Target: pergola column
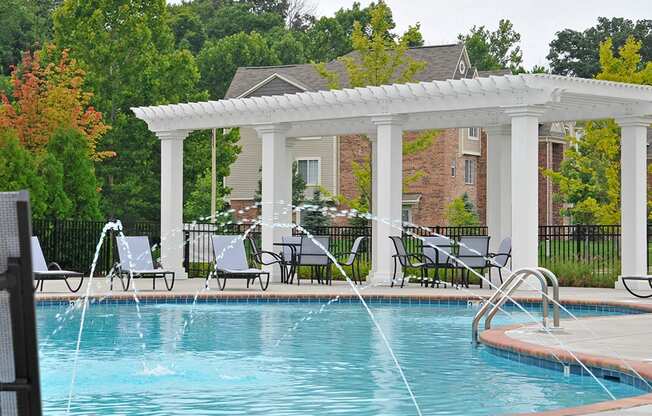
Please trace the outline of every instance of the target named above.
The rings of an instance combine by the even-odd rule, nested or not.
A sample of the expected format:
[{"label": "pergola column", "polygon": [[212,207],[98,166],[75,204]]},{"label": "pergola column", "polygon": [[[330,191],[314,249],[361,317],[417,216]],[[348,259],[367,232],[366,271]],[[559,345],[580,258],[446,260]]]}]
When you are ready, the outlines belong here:
[{"label": "pergola column", "polygon": [[[271,124],[255,128],[262,143],[262,176],[261,215],[263,223],[261,231],[262,250],[269,251],[278,251],[278,247],[273,246],[273,242],[280,242],[284,236],[292,235],[292,229],[287,226],[292,223],[291,190],[292,183],[291,176],[291,164],[288,157],[287,140],[286,134],[289,126],[282,124]],[[265,266],[272,275],[271,281],[276,282],[280,281],[280,270],[271,266]],[[272,226],[275,224],[284,226]]]},{"label": "pergola column", "polygon": [[524,267],[538,267],[538,154],[539,118],[543,112],[540,108],[528,106],[508,108],[505,113],[511,117],[511,152],[510,156],[511,164],[510,178],[511,190],[511,213],[512,253],[512,266],[514,270]]},{"label": "pergola column", "polygon": [[[615,120],[621,127],[621,276],[647,276],[647,129],[652,123],[652,118],[646,117],[627,117]],[[616,287],[622,288],[622,281],[619,277]],[[644,287],[650,288],[645,281],[639,283],[644,283]],[[640,282],[631,282],[632,287]]]},{"label": "pergola column", "polygon": [[390,284],[393,273],[393,260],[394,248],[389,236],[401,236],[402,232],[401,214],[402,200],[402,138],[404,118],[396,115],[373,117],[372,122],[377,126],[376,140],[377,182],[375,191],[375,206],[372,207],[373,213],[377,218],[376,232],[372,237],[374,241],[372,244],[373,271],[369,279],[371,283]]},{"label": "pergola column", "polygon": [[[378,186],[378,171],[377,140],[376,131],[367,135],[370,143],[371,153],[371,161],[370,159],[371,167],[371,208],[370,213],[376,214]],[[372,238],[371,241],[371,254],[372,252],[371,267],[369,273],[368,279],[371,279],[375,270],[376,270],[375,263],[376,256],[373,255],[377,252],[377,240],[374,236],[378,233],[378,221],[372,220],[370,225]]]},{"label": "pergola column", "polygon": [[[491,237],[490,242],[490,250],[496,253],[503,238],[511,237],[511,221],[512,203],[511,180],[511,125],[497,125],[486,128],[487,136],[487,210],[486,221],[488,228],[488,232]],[[492,272],[498,275],[497,270],[492,268]]]},{"label": "pergola column", "polygon": [[175,272],[175,278],[179,279],[188,278],[183,266],[184,239],[183,226],[183,141],[190,132],[185,130],[176,130],[172,131],[164,131],[155,133],[161,142],[161,194],[160,217],[161,255],[162,268]]}]

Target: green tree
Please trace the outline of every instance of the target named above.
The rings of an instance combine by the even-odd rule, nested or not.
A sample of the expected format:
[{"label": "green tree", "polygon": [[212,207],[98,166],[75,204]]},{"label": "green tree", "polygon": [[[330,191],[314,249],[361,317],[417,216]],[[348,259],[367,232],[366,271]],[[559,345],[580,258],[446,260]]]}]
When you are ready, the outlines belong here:
[{"label": "green tree", "polygon": [[[407,55],[408,41],[414,38],[414,30],[409,32],[409,37],[403,36],[395,39],[388,34],[393,25],[388,17],[392,15],[389,6],[381,2],[371,10],[371,20],[368,26],[363,26],[358,20],[353,24],[352,43],[355,53],[338,58],[345,68],[348,76],[349,87],[376,86],[393,83],[403,83],[411,81],[417,73],[425,68],[425,62],[415,60]],[[339,89],[341,85],[338,73],[327,69],[325,63],[315,64],[317,72],[328,80],[330,88]]]},{"label": "green tree", "polygon": [[264,33],[278,27],[284,27],[284,16],[275,11],[267,11],[263,9],[257,10],[253,8],[251,3],[243,2],[234,2],[222,5],[214,9],[214,13],[208,19],[205,24],[207,37],[212,40],[219,40],[226,37],[240,33],[248,34],[254,31]]},{"label": "green tree", "polygon": [[64,166],[56,157],[46,151],[42,154],[38,163],[37,173],[44,182],[46,192],[44,196],[46,208],[43,216],[47,218],[66,219],[71,218],[73,206],[72,202],[64,190]]},{"label": "green tree", "polygon": [[551,72],[555,74],[576,76],[586,78],[593,78],[601,71],[600,58],[600,44],[608,38],[612,40],[612,52],[619,50],[625,43],[630,36],[642,41],[640,52],[643,62],[652,61],[652,20],[645,20],[633,21],[628,19],[599,17],[596,25],[583,31],[568,29],[557,32],[555,39],[550,42],[550,50],[547,58],[550,63]]},{"label": "green tree", "polygon": [[38,175],[36,162],[30,152],[21,146],[15,133],[10,130],[4,129],[0,129],[0,191],[16,191],[24,189],[28,189],[30,194],[32,213],[35,218],[42,218],[47,208],[46,201],[47,201],[45,185],[42,178]]},{"label": "green tree", "polygon": [[513,72],[522,72],[522,52],[519,45],[521,35],[514,30],[512,22],[508,19],[500,19],[497,30],[491,31],[484,26],[473,26],[468,34],[459,34],[458,39],[465,44],[470,61],[478,70],[493,70],[509,68]]},{"label": "green tree", "polygon": [[23,0],[5,0],[0,3],[0,74],[8,75],[11,71],[11,66],[19,63],[23,52],[31,49],[36,38],[34,31],[34,24],[36,17],[28,4]]},{"label": "green tree", "polygon": [[315,189],[313,196],[307,203],[310,208],[301,212],[301,224],[307,231],[314,232],[320,227],[329,226],[331,223],[331,218],[323,213],[323,209],[327,207],[327,203],[322,199],[320,189]]},{"label": "green tree", "polygon": [[[79,131],[72,129],[58,129],[52,136],[47,147],[47,152],[61,165],[63,173],[63,190],[71,204],[69,218],[84,220],[96,220],[101,219],[100,204],[97,179],[86,139]],[[55,194],[54,198],[63,199]]]},{"label": "green tree", "polygon": [[214,42],[207,42],[198,57],[198,61],[201,74],[200,87],[209,91],[210,98],[218,99],[223,97],[238,67],[247,66],[253,66],[276,65],[280,64],[280,60],[262,35],[254,32],[250,34],[239,33]]},{"label": "green tree", "polygon": [[78,60],[87,72],[87,83],[95,93],[93,101],[112,128],[98,144],[98,148],[115,150],[117,156],[97,165],[97,174],[101,181],[104,213],[124,219],[159,220],[160,168],[160,144],[144,123],[133,116],[129,107],[205,99],[206,95],[199,93],[196,87],[200,76],[192,54],[186,50],[175,50],[174,37],[169,25],[165,0],[65,0],[54,14],[54,36],[58,47],[69,48],[72,56]]},{"label": "green tree", "polygon": [[468,194],[464,193],[459,197],[453,199],[446,209],[446,213],[445,215],[449,226],[459,227],[460,226],[473,226],[479,224],[479,217],[475,207],[469,198]]},{"label": "green tree", "polygon": [[175,44],[177,49],[189,49],[193,54],[197,54],[201,49],[206,39],[206,35],[204,25],[199,16],[195,7],[192,7],[192,3],[181,3],[183,4],[169,6],[170,26],[175,38]]},{"label": "green tree", "polygon": [[[191,134],[184,142],[184,217],[190,220],[196,220],[210,215],[211,153],[211,131],[198,131]],[[217,145],[216,149],[217,205],[218,211],[223,208],[222,199],[230,193],[230,188],[224,186],[224,178],[230,174],[230,167],[237,158],[241,148],[238,144],[239,138],[239,128],[227,130],[221,129],[216,130]]]},{"label": "green tree", "polygon": [[[303,204],[305,199],[305,195],[306,185],[305,181],[299,173],[298,170],[298,166],[297,162],[293,162],[292,167],[292,204],[297,207]],[[259,179],[258,183],[258,187],[254,195],[254,202],[260,203],[262,199],[262,180]]]},{"label": "green tree", "polygon": [[[559,188],[558,199],[571,206],[561,212],[571,218],[574,223],[585,224],[617,224],[620,220],[620,131],[613,119],[586,123],[582,138],[569,137],[570,145],[558,173],[545,169],[544,174],[551,178]],[[597,79],[652,85],[652,62],[643,63],[640,54],[641,43],[630,37],[619,50],[619,56],[614,56],[612,40],[608,39],[600,45],[601,72],[597,75]]]}]

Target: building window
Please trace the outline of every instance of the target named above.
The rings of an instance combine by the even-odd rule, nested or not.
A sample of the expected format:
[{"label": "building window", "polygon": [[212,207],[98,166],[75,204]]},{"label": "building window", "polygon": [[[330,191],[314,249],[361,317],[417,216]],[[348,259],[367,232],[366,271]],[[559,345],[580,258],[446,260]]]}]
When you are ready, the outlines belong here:
[{"label": "building window", "polygon": [[465,184],[467,184],[471,185],[475,184],[476,168],[476,161],[471,159],[465,159],[464,172],[464,178]]},{"label": "building window", "polygon": [[403,206],[402,209],[402,221],[405,223],[412,223],[412,208],[408,206]]},{"label": "building window", "polygon": [[303,179],[306,185],[310,186],[319,185],[320,182],[319,177],[319,159],[297,159],[298,173]]},{"label": "building window", "polygon": [[454,177],[456,176],[456,161],[454,158],[451,162],[451,176]]},{"label": "building window", "polygon": [[470,127],[472,128],[468,128],[468,138],[472,140],[479,140],[480,136],[480,129],[477,127]]}]

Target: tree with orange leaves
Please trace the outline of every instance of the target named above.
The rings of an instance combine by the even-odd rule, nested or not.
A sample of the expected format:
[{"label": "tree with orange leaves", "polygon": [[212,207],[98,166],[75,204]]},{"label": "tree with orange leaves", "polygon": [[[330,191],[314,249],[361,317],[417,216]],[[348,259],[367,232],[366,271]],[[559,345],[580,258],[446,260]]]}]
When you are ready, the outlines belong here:
[{"label": "tree with orange leaves", "polygon": [[99,139],[110,127],[103,122],[102,114],[89,105],[93,94],[84,90],[84,72],[74,59],[70,58],[67,50],[58,50],[52,45],[47,45],[43,50],[32,53],[25,53],[20,64],[13,68],[11,75],[12,92],[8,96],[4,91],[0,91],[0,129],[14,130],[22,145],[32,153],[38,154],[43,152],[54,132],[62,128],[76,130],[84,136],[87,142],[89,154],[94,161],[113,156],[113,151],[96,152],[96,146]]}]

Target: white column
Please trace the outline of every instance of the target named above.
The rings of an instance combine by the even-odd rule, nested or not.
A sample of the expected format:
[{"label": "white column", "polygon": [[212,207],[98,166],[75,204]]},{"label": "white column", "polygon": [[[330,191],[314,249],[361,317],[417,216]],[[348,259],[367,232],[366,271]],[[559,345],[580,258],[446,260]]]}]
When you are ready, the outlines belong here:
[{"label": "white column", "polygon": [[402,198],[402,131],[403,118],[393,115],[388,116],[376,117],[371,120],[377,127],[377,168],[376,205],[373,213],[378,217],[377,224],[377,230],[373,238],[375,242],[375,250],[372,254],[374,261],[374,268],[372,276],[369,280],[373,283],[390,284],[393,273],[393,261],[392,256],[395,250],[389,236],[401,236],[402,232],[401,216]]},{"label": "white column", "polygon": [[[291,193],[291,165],[289,161],[286,136],[288,126],[279,124],[256,127],[256,131],[262,142],[262,193],[261,198],[262,208],[262,250],[271,251],[278,251],[280,247],[275,247],[272,243],[281,241],[283,236],[289,236],[293,232],[287,226],[292,222]],[[279,268],[268,268],[272,275],[272,281],[279,282],[281,277]],[[283,227],[273,226],[275,224],[283,224]]]},{"label": "white column", "polygon": [[175,272],[175,278],[180,279],[188,278],[183,266],[184,239],[183,226],[183,142],[189,131],[176,130],[174,131],[165,131],[156,133],[161,142],[161,202],[160,207],[161,259],[162,267]]},{"label": "white column", "polygon": [[[490,241],[491,252],[496,252],[502,240],[507,237],[511,237],[511,212],[512,208],[511,189],[511,125],[498,125],[485,128],[487,135],[487,141],[486,208],[486,219]],[[492,282],[499,282],[497,269],[492,269]]]},{"label": "white column", "polygon": [[538,138],[539,132],[538,123],[542,110],[535,107],[523,107],[511,108],[505,111],[511,118],[511,170],[510,175],[511,191],[511,222],[512,244],[512,262],[514,270],[524,267],[536,267],[538,263],[538,176],[539,172],[538,161]]},{"label": "white column", "polygon": [[[621,276],[647,276],[647,129],[652,122],[652,118],[644,117],[629,117],[616,120],[621,127]],[[637,287],[637,283],[644,283],[643,287],[649,288],[646,282],[632,282],[631,286]],[[615,287],[622,288],[622,282],[620,278]]]},{"label": "white column", "polygon": [[[367,135],[370,143],[371,151],[371,183],[372,187],[371,194],[372,201],[371,202],[371,211],[372,215],[376,215],[378,184],[377,136],[375,131],[372,133]],[[371,268],[367,277],[369,281],[373,275],[376,268],[375,262],[377,257],[373,254],[377,252],[377,241],[375,237],[378,231],[378,222],[372,219],[371,224],[371,232],[372,236],[371,243],[371,251],[372,255]]]}]

